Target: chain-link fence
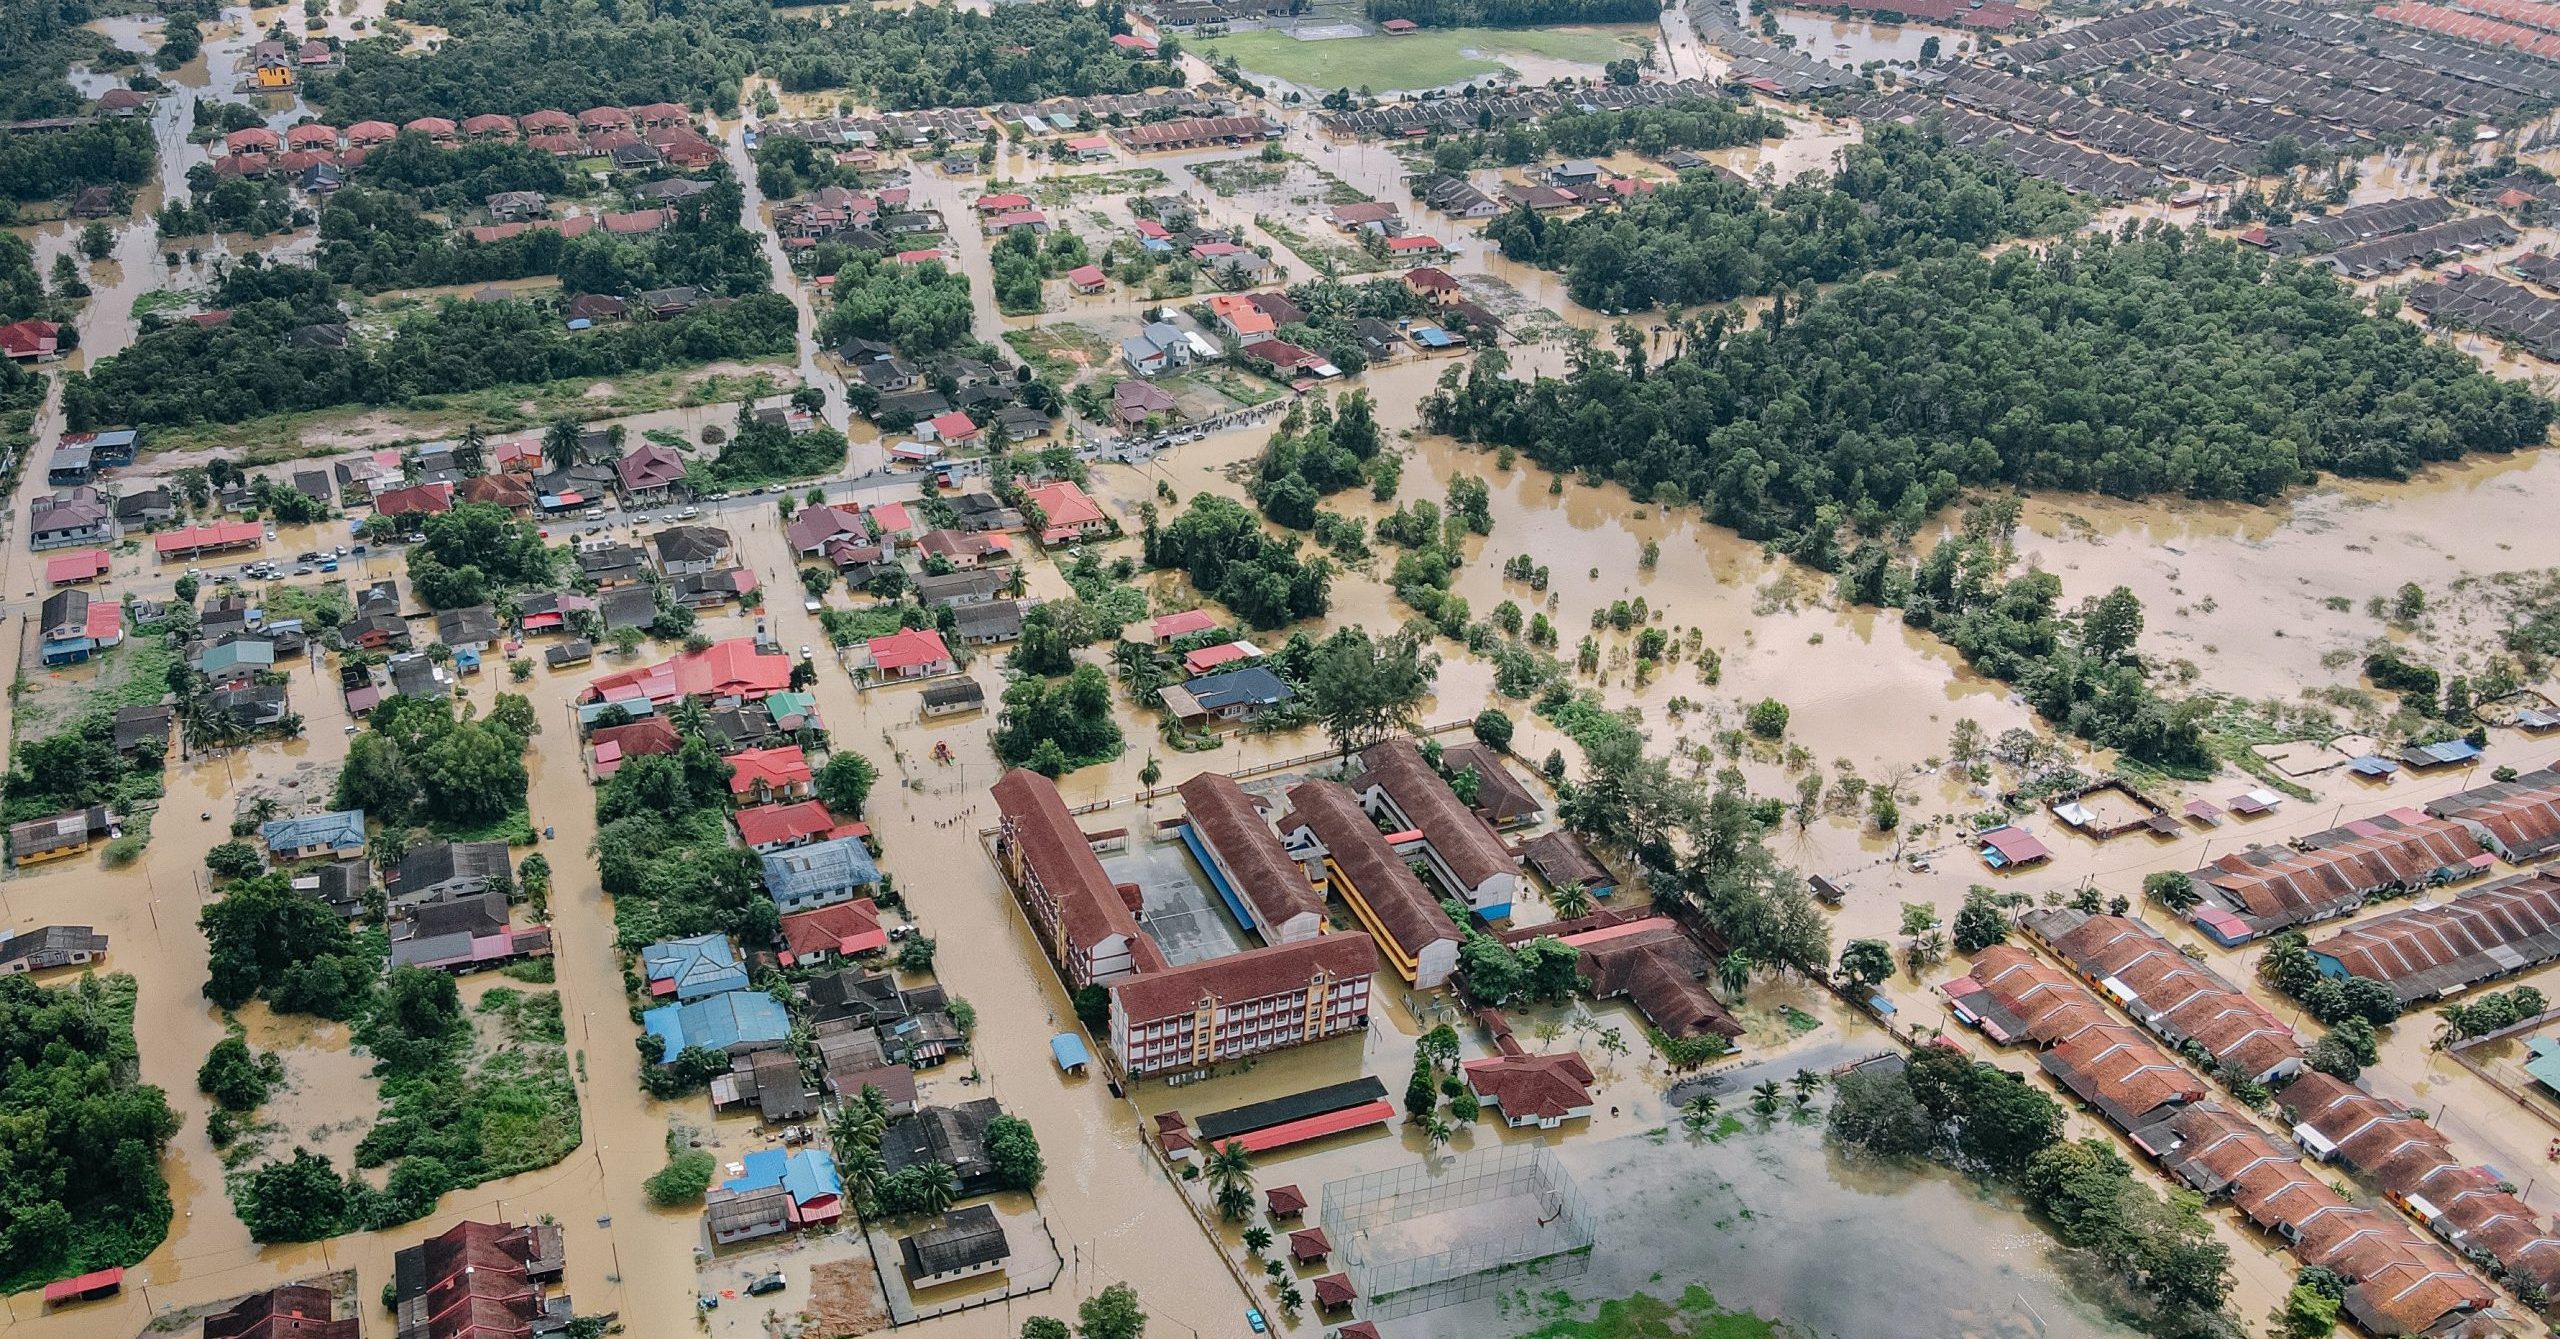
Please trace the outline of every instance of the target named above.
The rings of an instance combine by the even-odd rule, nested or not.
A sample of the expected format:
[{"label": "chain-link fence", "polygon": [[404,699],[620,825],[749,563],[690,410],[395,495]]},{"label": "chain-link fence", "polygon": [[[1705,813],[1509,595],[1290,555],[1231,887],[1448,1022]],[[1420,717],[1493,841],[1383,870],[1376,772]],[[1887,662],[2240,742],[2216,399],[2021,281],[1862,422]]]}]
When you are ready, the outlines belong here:
[{"label": "chain-link fence", "polygon": [[1321,1223],[1364,1300],[1363,1314],[1375,1319],[1393,1319],[1490,1295],[1502,1287],[1516,1268],[1539,1261],[1541,1278],[1572,1277],[1587,1269],[1596,1226],[1580,1194],[1546,1144],[1524,1143],[1470,1152],[1433,1165],[1419,1164],[1328,1182],[1321,1193]]}]

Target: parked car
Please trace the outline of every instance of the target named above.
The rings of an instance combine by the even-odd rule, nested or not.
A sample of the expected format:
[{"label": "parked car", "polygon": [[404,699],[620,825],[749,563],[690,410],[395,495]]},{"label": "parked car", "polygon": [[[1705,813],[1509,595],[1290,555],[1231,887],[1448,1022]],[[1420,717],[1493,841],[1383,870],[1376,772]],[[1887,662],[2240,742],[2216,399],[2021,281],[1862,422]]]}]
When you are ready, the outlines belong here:
[{"label": "parked car", "polygon": [[748,1296],[763,1296],[782,1291],[788,1285],[784,1274],[778,1270],[755,1279],[748,1284],[745,1290]]}]

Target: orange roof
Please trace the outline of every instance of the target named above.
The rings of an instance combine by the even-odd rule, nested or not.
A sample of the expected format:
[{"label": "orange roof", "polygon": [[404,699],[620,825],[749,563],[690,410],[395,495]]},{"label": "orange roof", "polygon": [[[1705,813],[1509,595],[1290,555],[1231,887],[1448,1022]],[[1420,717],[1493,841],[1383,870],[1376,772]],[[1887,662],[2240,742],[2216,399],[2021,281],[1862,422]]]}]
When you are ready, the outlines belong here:
[{"label": "orange roof", "polygon": [[875,899],[863,898],[835,906],[783,917],[780,924],[786,947],[779,957],[787,965],[798,959],[831,953],[849,955],[880,951],[887,946],[887,935],[881,926]]},{"label": "orange roof", "polygon": [[788,687],[791,663],[787,656],[761,654],[752,638],[740,637],[720,641],[700,652],[683,654],[658,664],[601,676],[591,683],[587,695],[590,700],[644,695],[653,702],[670,702],[688,696],[737,696],[756,699]]},{"label": "orange roof", "polygon": [[813,775],[802,748],[796,744],[772,748],[744,750],[728,758],[734,770],[729,784],[734,795],[752,794],[758,782],[777,790],[810,782]]},{"label": "orange roof", "polygon": [[907,629],[895,634],[870,639],[867,645],[875,665],[884,671],[947,662],[952,658],[940,633],[929,629]]},{"label": "orange roof", "polygon": [[1105,518],[1083,489],[1072,480],[1061,480],[1030,490],[1030,497],[1047,518],[1048,529],[1053,533],[1065,527],[1078,527],[1102,522]]}]

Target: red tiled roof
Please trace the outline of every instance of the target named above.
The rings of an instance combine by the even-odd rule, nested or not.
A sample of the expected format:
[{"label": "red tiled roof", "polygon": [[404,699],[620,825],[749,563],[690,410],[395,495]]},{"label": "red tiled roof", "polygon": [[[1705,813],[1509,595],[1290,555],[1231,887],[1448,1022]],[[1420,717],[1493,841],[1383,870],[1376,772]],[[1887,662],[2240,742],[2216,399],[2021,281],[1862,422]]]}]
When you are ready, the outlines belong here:
[{"label": "red tiled roof", "polygon": [[[2311,946],[2314,952],[2336,959],[2349,973],[2389,984],[2423,976],[2440,991],[2526,966],[2530,960],[2516,956],[2512,947],[2560,933],[2560,875],[2546,869],[2484,887],[2439,905],[2405,908],[2359,923]],[[2548,957],[2548,948],[2532,956]]]},{"label": "red tiled roof", "polygon": [[1178,790],[1194,831],[1215,854],[1236,886],[1236,893],[1252,903],[1261,920],[1275,930],[1300,916],[1323,917],[1324,901],[1256,809],[1251,799],[1233,779],[1219,772],[1201,772],[1183,783]]},{"label": "red tiled roof", "polygon": [[2293,1030],[2274,1014],[2172,944],[2149,926],[2127,917],[2093,916],[2054,937],[2054,949],[2087,976],[2113,984],[2133,997],[2125,1002],[2128,1011],[2174,1040],[2193,1039],[2219,1060],[2231,1062],[2253,1076],[2268,1074],[2289,1060],[2299,1061],[2305,1053]]},{"label": "red tiled roof", "polygon": [[1377,971],[1377,946],[1363,933],[1338,933],[1216,957],[1179,967],[1143,971],[1113,983],[1108,989],[1133,1027],[1192,1012],[1206,999],[1233,1006],[1303,989],[1320,977],[1329,981],[1370,977]]},{"label": "red tiled roof", "polygon": [[389,489],[375,496],[373,503],[376,514],[384,516],[443,513],[452,510],[455,487],[449,482],[434,482]]},{"label": "red tiled roof", "polygon": [[1266,1189],[1266,1212],[1275,1217],[1291,1216],[1302,1213],[1309,1206],[1305,1196],[1295,1184]]},{"label": "red tiled roof", "polygon": [[861,898],[847,903],[783,917],[780,924],[786,947],[780,958],[786,965],[802,959],[831,953],[849,956],[883,950],[888,942],[874,898]]},{"label": "red tiled roof", "polygon": [[750,847],[825,836],[838,826],[836,820],[823,801],[812,799],[785,804],[773,804],[740,808],[733,816],[743,842]]},{"label": "red tiled roof", "polygon": [[203,549],[217,549],[252,543],[262,538],[262,528],[257,522],[241,521],[208,523],[159,534],[154,537],[155,549],[163,556]]},{"label": "red tiled roof", "polygon": [[1499,1107],[1506,1117],[1560,1118],[1592,1106],[1593,1072],[1576,1052],[1565,1052],[1543,1055],[1501,1055],[1464,1062],[1466,1080],[1479,1097]]},{"label": "red tiled roof", "polygon": [[935,415],[930,421],[938,439],[949,441],[963,440],[978,433],[978,425],[964,412],[954,410]]},{"label": "red tiled roof", "polygon": [[2204,879],[2253,915],[2268,917],[2360,898],[2390,887],[2418,885],[2439,869],[2464,863],[2479,852],[2479,842],[2457,823],[2429,819],[2360,835],[2321,849],[2269,851],[2261,848],[2223,855],[2211,865]]},{"label": "red tiled roof", "polygon": [[1473,888],[1503,874],[1517,875],[1518,866],[1485,822],[1464,803],[1421,755],[1411,740],[1398,736],[1361,751],[1363,785],[1373,781],[1384,789],[1397,810],[1424,832],[1435,852],[1460,881]]},{"label": "red tiled roof", "polygon": [[779,791],[791,786],[808,784],[814,778],[802,747],[795,744],[770,748],[748,749],[731,756],[728,760],[734,769],[729,784],[734,796],[754,793],[760,781],[768,789]]},{"label": "red tiled roof", "polygon": [[[1302,1263],[1322,1259],[1331,1253],[1332,1243],[1322,1227],[1310,1227],[1292,1232],[1289,1237],[1289,1247],[1292,1257]],[[1381,1102],[1372,1105],[1385,1105]]]},{"label": "red tiled roof", "polygon": [[1091,844],[1070,814],[1053,781],[1018,767],[1002,776],[991,790],[1019,858],[1059,907],[1062,937],[1078,951],[1089,951],[1107,937],[1118,935],[1130,941],[1133,964],[1140,973],[1162,970],[1167,964],[1160,949],[1137,923],[1091,849]]},{"label": "red tiled roof", "polygon": [[624,724],[599,728],[592,733],[591,742],[600,748],[609,744],[617,748],[624,757],[672,754],[681,749],[682,739],[672,722],[661,716],[650,716]]},{"label": "red tiled roof", "polygon": [[907,629],[888,636],[871,638],[867,645],[874,664],[884,671],[931,665],[949,661],[950,654],[939,632],[931,629]]},{"label": "red tiled roof", "polygon": [[762,654],[751,637],[735,637],[718,642],[700,652],[689,652],[654,665],[601,676],[590,683],[586,700],[606,700],[640,694],[660,703],[690,696],[739,696],[755,700],[788,687],[790,673],[789,656]]},{"label": "red tiled roof", "polygon": [[1155,638],[1169,640],[1214,629],[1220,625],[1216,616],[1204,609],[1197,608],[1154,617],[1149,626]]},{"label": "red tiled roof", "polygon": [[1404,956],[1416,959],[1429,944],[1458,938],[1457,928],[1434,898],[1389,847],[1350,791],[1330,780],[1304,781],[1287,791],[1296,818],[1312,829],[1327,851],[1330,862],[1346,876]]},{"label": "red tiled roof", "polygon": [[61,584],[94,579],[110,570],[111,560],[106,550],[92,548],[75,550],[48,560],[46,569],[47,579],[50,584]]}]

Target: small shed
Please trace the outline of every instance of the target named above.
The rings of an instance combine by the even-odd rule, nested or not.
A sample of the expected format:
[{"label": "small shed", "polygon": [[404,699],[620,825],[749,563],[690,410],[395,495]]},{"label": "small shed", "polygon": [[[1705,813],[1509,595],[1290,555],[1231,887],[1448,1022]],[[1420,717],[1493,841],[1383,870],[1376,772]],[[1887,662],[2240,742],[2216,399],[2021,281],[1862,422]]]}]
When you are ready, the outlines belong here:
[{"label": "small shed", "polygon": [[1357,1291],[1347,1273],[1334,1273],[1316,1279],[1312,1286],[1315,1300],[1320,1308],[1330,1310],[1350,1306],[1357,1297]]},{"label": "small shed", "polygon": [[1329,1256],[1332,1248],[1328,1237],[1322,1227],[1312,1227],[1292,1232],[1289,1238],[1289,1248],[1292,1259],[1299,1264],[1309,1264],[1323,1261]]},{"label": "small shed", "polygon": [[1307,1207],[1307,1199],[1296,1184],[1284,1185],[1266,1190],[1266,1211],[1273,1219],[1296,1218],[1302,1215]]},{"label": "small shed", "polygon": [[1977,839],[1982,859],[1994,869],[2011,869],[2041,862],[2050,858],[2051,850],[2026,829],[2013,825],[2001,825],[1979,833]]},{"label": "small shed", "polygon": [[112,1267],[60,1280],[46,1285],[43,1291],[44,1304],[49,1308],[106,1298],[120,1292],[125,1270],[120,1267]]},{"label": "small shed", "polygon": [[1091,1061],[1083,1041],[1072,1033],[1061,1033],[1051,1037],[1050,1046],[1054,1061],[1064,1074],[1083,1074]]}]

